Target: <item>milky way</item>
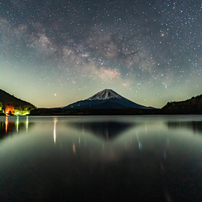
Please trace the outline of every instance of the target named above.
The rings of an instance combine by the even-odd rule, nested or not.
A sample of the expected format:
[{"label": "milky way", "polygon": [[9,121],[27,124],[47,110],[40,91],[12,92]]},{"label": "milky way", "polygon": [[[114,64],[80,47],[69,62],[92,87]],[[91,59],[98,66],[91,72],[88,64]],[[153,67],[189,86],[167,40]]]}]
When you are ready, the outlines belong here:
[{"label": "milky way", "polygon": [[200,0],[188,1],[183,0],[173,1],[154,1],[116,0],[88,1],[40,0],[21,0],[5,1],[1,0],[0,5],[0,88],[32,103],[39,107],[47,107],[64,106],[78,100],[85,99],[106,88],[111,89],[133,101],[143,105],[161,107],[169,101],[187,99],[202,93],[202,14],[202,4]]}]

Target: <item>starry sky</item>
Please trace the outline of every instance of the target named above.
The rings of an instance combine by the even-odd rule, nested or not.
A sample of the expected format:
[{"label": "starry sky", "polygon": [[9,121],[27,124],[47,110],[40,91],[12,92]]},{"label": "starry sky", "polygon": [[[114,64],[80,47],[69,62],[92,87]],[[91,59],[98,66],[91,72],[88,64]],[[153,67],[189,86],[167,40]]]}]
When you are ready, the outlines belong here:
[{"label": "starry sky", "polygon": [[167,102],[187,99],[202,93],[202,4],[201,0],[117,0],[104,0],[100,1],[90,0],[0,0],[0,89],[31,103],[38,107],[56,107],[65,106],[76,101],[85,99],[104,89],[112,89],[123,96],[139,104],[162,108]]}]

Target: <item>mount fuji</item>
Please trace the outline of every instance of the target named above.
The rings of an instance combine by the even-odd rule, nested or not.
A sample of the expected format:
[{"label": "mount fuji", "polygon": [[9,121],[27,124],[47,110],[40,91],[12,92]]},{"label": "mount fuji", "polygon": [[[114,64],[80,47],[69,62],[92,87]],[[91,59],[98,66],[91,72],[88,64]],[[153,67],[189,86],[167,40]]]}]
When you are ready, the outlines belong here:
[{"label": "mount fuji", "polygon": [[106,89],[102,91],[101,91],[89,98],[84,100],[78,101],[67,106],[63,107],[63,109],[124,109],[128,108],[145,109],[152,109],[151,107],[147,107],[136,103],[129,100],[123,97],[114,91],[110,89]]}]

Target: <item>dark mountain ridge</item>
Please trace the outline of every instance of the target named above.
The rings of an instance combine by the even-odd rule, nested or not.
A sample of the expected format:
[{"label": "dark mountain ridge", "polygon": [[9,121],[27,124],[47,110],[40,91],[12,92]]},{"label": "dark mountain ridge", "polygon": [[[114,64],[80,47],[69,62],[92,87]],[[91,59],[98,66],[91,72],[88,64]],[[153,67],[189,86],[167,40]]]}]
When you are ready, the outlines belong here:
[{"label": "dark mountain ridge", "polygon": [[28,113],[32,110],[36,109],[36,107],[30,103],[22,100],[0,89],[0,110],[7,114],[14,114],[16,113],[20,115]]},{"label": "dark mountain ridge", "polygon": [[[85,100],[74,103],[63,108],[45,109],[46,108],[34,110],[30,113],[33,115],[150,115],[177,114],[202,114],[202,95],[200,95],[184,101],[172,102],[168,102],[164,107],[160,109],[150,108],[151,107],[145,108],[125,108],[125,106],[121,103],[119,104],[117,100],[116,100],[109,92],[107,97],[107,93],[101,91],[102,93],[93,96]],[[91,105],[91,108],[83,108],[87,105],[94,103],[95,100],[96,102],[95,106]],[[121,95],[118,100],[124,100]],[[79,105],[80,109],[76,107]],[[97,95],[102,95],[101,97]],[[132,102],[133,101],[129,101],[129,103]],[[115,100],[115,102],[112,101]],[[73,107],[76,106],[75,108]]]},{"label": "dark mountain ridge", "polygon": [[202,112],[202,95],[197,95],[199,96],[193,97],[190,99],[184,100],[186,101],[169,102],[162,108],[162,111],[167,112],[165,111],[172,113],[177,113],[182,114],[186,113],[191,114],[189,113],[197,114],[201,114]]}]

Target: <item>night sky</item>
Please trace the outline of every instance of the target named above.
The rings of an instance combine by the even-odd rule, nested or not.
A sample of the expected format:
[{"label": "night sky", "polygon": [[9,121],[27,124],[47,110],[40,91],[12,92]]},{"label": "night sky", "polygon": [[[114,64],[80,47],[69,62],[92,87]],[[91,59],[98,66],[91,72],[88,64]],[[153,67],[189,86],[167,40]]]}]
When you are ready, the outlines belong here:
[{"label": "night sky", "polygon": [[139,104],[156,107],[163,107],[167,102],[187,99],[202,93],[202,0],[158,0],[154,1],[148,0],[79,0],[0,0],[0,88],[17,97],[32,103],[38,107],[54,107],[65,106],[73,102],[87,98],[104,89],[112,89],[123,96]]}]

